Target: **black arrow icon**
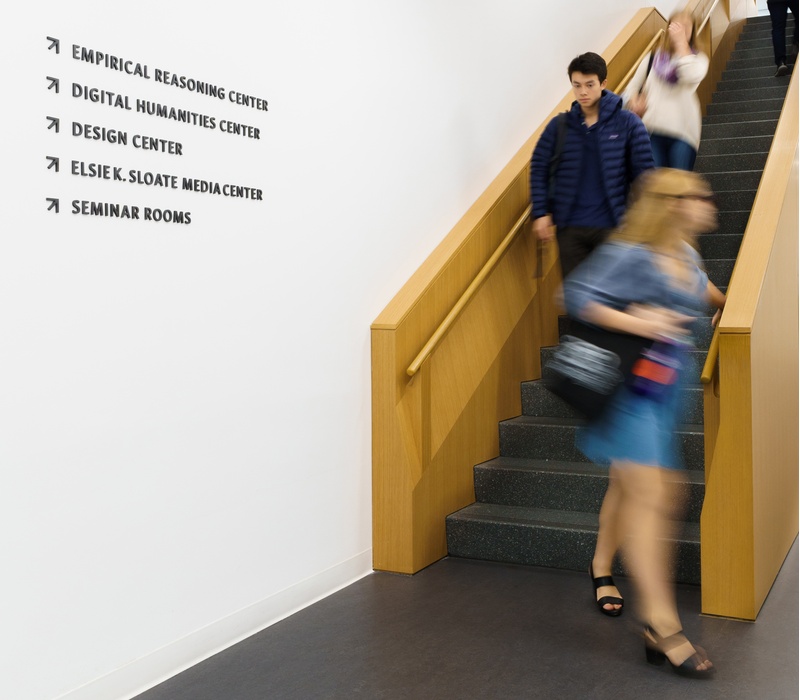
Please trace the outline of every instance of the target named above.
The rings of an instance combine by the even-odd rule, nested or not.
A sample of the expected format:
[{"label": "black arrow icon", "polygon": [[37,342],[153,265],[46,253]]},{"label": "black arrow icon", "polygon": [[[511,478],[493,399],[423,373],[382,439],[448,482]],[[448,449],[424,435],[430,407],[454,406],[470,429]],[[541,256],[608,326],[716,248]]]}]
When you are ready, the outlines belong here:
[{"label": "black arrow icon", "polygon": [[47,200],[46,201],[50,203],[48,207],[47,211],[49,211],[55,208],[55,213],[59,213],[59,199],[55,198],[47,198]]},{"label": "black arrow icon", "polygon": [[48,130],[55,127],[56,134],[60,132],[60,122],[59,118],[47,116],[47,119],[51,121],[48,127]]},{"label": "black arrow icon", "polygon": [[50,76],[46,76],[46,79],[51,81],[47,89],[49,90],[55,88],[55,92],[58,94],[60,91],[60,83],[59,79]]},{"label": "black arrow icon", "polygon": [[45,156],[50,162],[46,169],[52,169],[54,166],[56,172],[59,172],[59,157]]},{"label": "black arrow icon", "polygon": [[52,50],[55,46],[56,53],[60,55],[60,40],[49,36],[45,38],[52,43],[48,46],[48,50]]}]

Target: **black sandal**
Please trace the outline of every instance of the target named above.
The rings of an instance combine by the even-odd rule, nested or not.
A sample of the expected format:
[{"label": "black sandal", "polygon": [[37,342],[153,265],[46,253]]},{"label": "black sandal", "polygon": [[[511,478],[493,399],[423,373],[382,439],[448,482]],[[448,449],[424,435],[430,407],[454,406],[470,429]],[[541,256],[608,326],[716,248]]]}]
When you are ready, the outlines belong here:
[{"label": "black sandal", "polygon": [[[675,673],[682,676],[700,679],[710,679],[716,668],[711,663],[705,650],[701,647],[690,643],[696,651],[680,664],[674,664],[666,654],[672,649],[688,641],[682,631],[664,638],[654,631],[652,627],[647,626],[644,631],[646,658],[648,663],[660,666],[667,660]],[[705,663],[710,664],[708,668],[699,670],[698,666]]]},{"label": "black sandal", "polygon": [[[612,617],[616,617],[621,615],[623,611],[623,607],[624,602],[622,598],[613,596],[604,596],[596,601],[598,607],[603,614]],[[605,586],[615,586],[612,576],[606,576],[594,577],[591,563],[589,569],[589,574],[592,581],[596,597],[596,593],[599,588]],[[608,609],[603,606],[607,604],[614,605],[620,605],[619,609],[615,608]]]}]

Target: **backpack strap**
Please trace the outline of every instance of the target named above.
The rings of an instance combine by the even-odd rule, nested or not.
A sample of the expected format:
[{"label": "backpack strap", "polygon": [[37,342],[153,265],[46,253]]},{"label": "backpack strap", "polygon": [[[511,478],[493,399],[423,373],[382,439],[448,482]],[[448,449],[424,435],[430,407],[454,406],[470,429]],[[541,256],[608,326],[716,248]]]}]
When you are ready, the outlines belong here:
[{"label": "backpack strap", "polygon": [[548,209],[552,214],[555,186],[555,177],[562,153],[567,131],[567,124],[568,112],[562,112],[557,117],[557,130],[555,146],[549,162],[549,173],[547,193],[547,201]]},{"label": "backpack strap", "polygon": [[642,83],[642,85],[639,89],[639,95],[643,92],[644,87],[644,83],[646,82],[648,76],[651,71],[654,60],[655,52],[654,50],[650,52],[645,77]]}]

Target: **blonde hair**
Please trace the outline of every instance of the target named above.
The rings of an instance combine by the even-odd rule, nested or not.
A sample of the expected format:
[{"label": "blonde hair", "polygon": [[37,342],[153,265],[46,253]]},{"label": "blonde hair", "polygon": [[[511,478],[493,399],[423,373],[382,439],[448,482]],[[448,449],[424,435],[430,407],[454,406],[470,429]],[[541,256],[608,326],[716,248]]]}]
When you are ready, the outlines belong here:
[{"label": "blonde hair", "polygon": [[697,193],[711,193],[711,188],[706,180],[695,172],[669,168],[660,168],[647,171],[638,177],[632,188],[628,209],[620,226],[611,236],[614,240],[643,245],[662,250],[674,247],[679,239],[694,245],[693,240],[684,236],[682,231],[675,224],[673,207],[668,206],[669,199]]},{"label": "blonde hair", "polygon": [[[668,25],[674,21],[678,20],[687,25],[691,25],[691,31],[688,43],[691,49],[698,51],[702,50],[697,32],[697,23],[692,14],[688,11],[684,9],[672,13],[668,20]],[[668,31],[665,30],[665,34],[659,45],[660,50],[671,56],[673,52]]]}]

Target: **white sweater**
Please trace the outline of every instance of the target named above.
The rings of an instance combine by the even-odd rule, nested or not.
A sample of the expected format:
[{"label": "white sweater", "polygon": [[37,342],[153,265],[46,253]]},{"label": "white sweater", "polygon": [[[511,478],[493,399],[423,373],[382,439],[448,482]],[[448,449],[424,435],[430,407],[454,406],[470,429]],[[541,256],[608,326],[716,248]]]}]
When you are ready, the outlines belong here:
[{"label": "white sweater", "polygon": [[702,118],[700,105],[695,91],[709,69],[709,59],[704,53],[698,53],[675,59],[678,79],[677,83],[669,83],[658,76],[653,69],[647,74],[649,54],[642,61],[638,69],[623,93],[623,104],[627,105],[630,98],[639,92],[643,82],[647,106],[642,120],[649,133],[676,138],[686,142],[697,150],[700,143]]}]

